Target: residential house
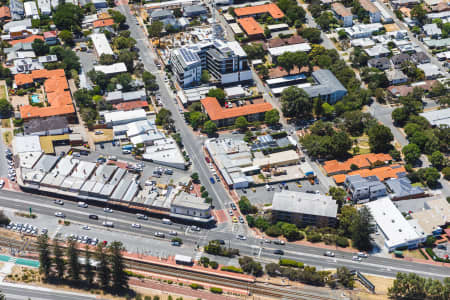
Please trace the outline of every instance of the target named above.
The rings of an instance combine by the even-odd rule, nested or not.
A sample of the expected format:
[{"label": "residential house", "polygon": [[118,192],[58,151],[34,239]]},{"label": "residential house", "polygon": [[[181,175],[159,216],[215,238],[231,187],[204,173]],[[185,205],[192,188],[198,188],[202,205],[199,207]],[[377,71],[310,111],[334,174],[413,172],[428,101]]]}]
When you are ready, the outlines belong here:
[{"label": "residential house", "polygon": [[272,63],[276,63],[278,56],[279,56],[287,52],[309,52],[311,49],[311,45],[310,47],[309,43],[306,42],[304,43],[286,45],[274,48],[269,48],[268,51],[270,56],[270,60]]},{"label": "residential house", "polygon": [[315,80],[316,84],[308,87],[304,87],[303,90],[307,93],[310,98],[314,98],[319,97],[323,100],[331,104],[335,103],[347,94],[347,90],[334,75],[330,70],[321,69],[316,71],[312,72],[312,78]]},{"label": "residential house", "polygon": [[98,72],[102,72],[106,74],[108,76],[113,76],[118,74],[127,72],[127,68],[125,64],[121,62],[120,63],[116,63],[111,65],[96,65],[94,66],[94,70]]},{"label": "residential house", "polygon": [[418,4],[420,4],[421,1],[419,0],[391,0],[391,3],[394,8],[394,9],[398,9],[401,7],[407,7],[411,8]]},{"label": "residential house", "polygon": [[389,84],[393,85],[405,83],[408,81],[408,77],[400,70],[396,69],[392,70],[387,70],[386,72],[386,76],[389,82]]},{"label": "residential house", "polygon": [[406,176],[406,171],[403,165],[395,164],[394,165],[384,166],[379,167],[377,166],[372,169],[361,169],[353,171],[347,174],[340,174],[332,176],[336,184],[341,184],[345,183],[347,176],[358,175],[364,178],[374,176],[378,178],[382,182],[390,178],[398,178]]},{"label": "residential house", "polygon": [[11,15],[10,10],[8,6],[1,6],[0,9],[0,22],[2,23],[6,23],[10,21],[11,19]]},{"label": "residential house", "polygon": [[25,15],[24,4],[19,0],[10,0],[9,3],[10,1],[9,7],[12,20],[19,20],[23,19],[24,15]]},{"label": "residential house", "polygon": [[426,52],[421,51],[419,52],[413,53],[411,56],[411,60],[415,65],[422,64],[430,63],[430,58],[424,53]]},{"label": "residential house", "polygon": [[372,36],[373,33],[384,27],[381,23],[373,23],[371,24],[362,24],[354,25],[351,27],[344,28],[344,29],[346,33],[350,38],[351,39],[363,38]]},{"label": "residential house", "polygon": [[114,55],[114,53],[107,39],[105,34],[101,33],[95,33],[88,36],[91,38],[94,48],[96,54],[99,59],[103,54],[108,55]]},{"label": "residential house", "polygon": [[253,104],[245,104],[241,106],[235,106],[231,108],[226,108],[221,106],[217,99],[212,97],[206,97],[200,101],[202,105],[202,109],[215,124],[219,127],[223,127],[227,126],[234,125],[236,118],[243,116],[250,122],[256,121],[260,121],[264,120],[265,112],[272,110],[273,108],[271,104],[266,102],[262,99],[256,100],[258,99],[253,99]]},{"label": "residential house", "polygon": [[39,19],[39,12],[37,7],[36,2],[32,1],[27,1],[29,2],[24,2],[24,8],[26,18]]},{"label": "residential house", "polygon": [[404,65],[407,62],[411,60],[411,58],[409,54],[405,53],[400,53],[402,54],[398,54],[391,57],[391,61],[395,69],[401,69]]},{"label": "residential house", "polygon": [[382,45],[377,45],[371,48],[365,49],[364,50],[369,57],[374,58],[386,57],[387,56],[391,54],[390,50]]},{"label": "residential house", "polygon": [[37,0],[37,3],[41,14],[44,15],[51,15],[52,12],[51,7],[51,1],[49,0]]},{"label": "residential house", "polygon": [[425,63],[427,64],[423,64],[417,65],[417,69],[418,68],[424,71],[425,77],[427,80],[435,79],[442,76],[442,74],[438,67],[438,66],[435,65],[430,63]]},{"label": "residential house", "polygon": [[337,174],[344,174],[351,171],[353,165],[358,169],[367,169],[382,165],[386,165],[392,163],[392,158],[389,154],[377,153],[379,154],[370,153],[368,154],[363,154],[354,156],[347,160],[342,162],[334,160],[325,161],[323,167],[327,174],[329,176]]},{"label": "residential house", "polygon": [[342,3],[338,2],[336,2],[331,4],[331,9],[337,18],[343,22],[343,27],[348,27],[353,25],[353,16],[351,10],[345,7]]},{"label": "residential house", "polygon": [[263,14],[268,14],[275,20],[283,18],[285,16],[284,14],[278,6],[274,3],[271,3],[267,4],[252,6],[235,8],[234,12],[237,18],[250,17],[256,17]]},{"label": "residential house", "polygon": [[253,17],[248,17],[244,18],[241,18],[237,20],[237,21],[248,37],[250,39],[259,39],[264,37],[264,31],[262,27],[259,24]]},{"label": "residential house", "polygon": [[173,13],[173,11],[160,9],[161,10],[154,10],[150,15],[152,22],[155,21],[162,21],[168,19],[175,19],[175,17]]},{"label": "residential house", "polygon": [[107,102],[113,104],[117,104],[122,102],[137,101],[146,101],[147,97],[145,89],[141,89],[141,90],[125,92],[119,91],[110,92],[106,95],[105,100]]},{"label": "residential house", "polygon": [[394,201],[400,200],[404,200],[425,197],[425,191],[420,187],[416,187],[412,186],[411,181],[406,177],[402,177],[400,178],[392,178],[385,181],[385,183],[388,188],[388,191],[393,194],[389,197]]},{"label": "residential house", "polygon": [[48,32],[44,32],[43,34],[45,42],[49,45],[56,45],[58,43],[58,39],[57,32],[55,31],[46,31]]},{"label": "residential house", "polygon": [[114,32],[114,26],[113,28],[114,22],[115,21],[111,18],[106,18],[108,19],[100,19],[93,22],[93,28],[94,32],[98,33],[102,31],[106,30],[110,32]]},{"label": "residential house", "polygon": [[319,194],[313,194],[283,190],[283,191],[274,193],[272,204],[272,220],[275,222],[280,221],[285,222],[299,226],[334,227],[337,225],[337,212],[338,206],[336,202],[332,197]]},{"label": "residential house", "polygon": [[3,26],[3,31],[6,33],[10,33],[28,29],[30,29],[32,28],[32,24],[30,19],[20,19],[22,20],[13,21],[8,23]]},{"label": "residential house", "polygon": [[413,91],[413,87],[405,85],[401,85],[395,86],[397,85],[392,85],[387,88],[388,92],[394,97],[398,98],[399,97],[404,97],[406,96]]},{"label": "residential house", "polygon": [[377,176],[360,177],[362,175],[353,175],[351,176],[347,176],[344,183],[346,190],[349,195],[351,200],[355,203],[363,203],[374,200],[380,197],[386,196],[387,194],[386,186],[379,180]]},{"label": "residential house", "polygon": [[207,16],[208,12],[207,8],[201,5],[190,5],[192,6],[187,6],[183,7],[183,16],[186,17],[190,18],[191,17],[203,16]]},{"label": "residential house", "polygon": [[427,37],[430,37],[434,39],[440,39],[442,34],[442,30],[438,27],[436,23],[432,23],[430,24],[424,24],[422,28]]},{"label": "residential house", "polygon": [[142,109],[137,109],[139,110],[125,111],[114,111],[106,112],[102,113],[105,120],[105,124],[109,127],[111,127],[119,125],[123,125],[134,122],[138,121],[147,120],[146,112]]},{"label": "residential house", "polygon": [[380,58],[373,58],[369,60],[368,61],[368,66],[374,68],[380,69],[381,70],[385,70],[390,68],[390,62],[388,58],[386,57],[382,57]]},{"label": "residential house", "polygon": [[381,13],[379,9],[369,0],[359,0],[361,7],[366,10],[369,14],[370,19],[371,23],[379,23],[381,20]]}]

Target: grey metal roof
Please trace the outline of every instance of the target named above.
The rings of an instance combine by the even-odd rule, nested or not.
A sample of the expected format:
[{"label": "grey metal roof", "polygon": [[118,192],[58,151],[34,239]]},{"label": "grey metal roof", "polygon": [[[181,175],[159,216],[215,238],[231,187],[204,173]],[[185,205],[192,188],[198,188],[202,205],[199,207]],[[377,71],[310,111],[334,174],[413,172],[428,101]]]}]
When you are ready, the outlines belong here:
[{"label": "grey metal roof", "polygon": [[421,188],[412,186],[410,181],[408,178],[404,177],[403,178],[395,179],[390,179],[385,181],[386,184],[395,197],[405,197],[421,194],[425,191]]},{"label": "grey metal roof", "polygon": [[146,94],[145,89],[141,89],[141,90],[127,92],[123,93],[123,97],[124,101],[130,101],[144,99],[146,98]]},{"label": "grey metal roof", "polygon": [[127,191],[133,179],[133,175],[127,173],[119,183],[116,188],[114,192],[111,196],[111,199],[116,200],[121,200]]},{"label": "grey metal roof", "polygon": [[207,9],[203,6],[199,5],[193,5],[189,6],[185,6],[183,9],[185,15],[193,14],[194,13],[207,13]]},{"label": "grey metal roof", "polygon": [[69,124],[66,117],[56,116],[45,119],[32,119],[28,121],[24,124],[24,131],[25,135],[30,135],[37,132],[47,131],[52,130],[63,129],[68,128],[68,124]]},{"label": "grey metal roof", "polygon": [[421,116],[426,118],[430,123],[431,125],[436,126],[442,125],[446,125],[450,126],[450,108],[446,108],[446,109],[424,112],[425,113],[420,113]]},{"label": "grey metal roof", "polygon": [[46,173],[50,172],[50,171],[56,164],[60,158],[60,156],[57,156],[49,155],[46,154],[42,156],[34,167],[35,170],[42,170]]},{"label": "grey metal roof", "polygon": [[306,93],[311,97],[316,97],[320,95],[326,95],[341,91],[348,92],[345,88],[330,70],[321,69],[316,71],[312,73],[313,77],[317,82],[319,84],[308,87],[303,88]]},{"label": "grey metal roof", "polygon": [[94,176],[96,181],[105,184],[103,183],[107,183],[115,171],[118,167],[114,165],[108,165],[102,164],[96,169],[93,176]]},{"label": "grey metal roof", "polygon": [[158,18],[173,17],[173,12],[170,10],[154,10],[151,14],[151,18]]},{"label": "grey metal roof", "polygon": [[331,196],[327,196],[319,194],[314,194],[299,192],[288,191],[284,190],[283,192],[275,192],[273,197],[272,210],[287,212],[292,213],[305,214],[319,216],[324,216],[332,218],[336,218],[337,210],[338,206],[335,200],[333,200]]},{"label": "grey metal roof", "polygon": [[373,58],[369,60],[368,59],[368,64],[373,67],[381,69],[388,69],[390,65],[390,63],[389,59],[385,57],[380,57],[382,58]]},{"label": "grey metal roof", "polygon": [[181,192],[172,202],[172,206],[176,206],[201,210],[207,210],[211,207],[210,206],[207,202],[206,204],[203,199],[185,192]]}]

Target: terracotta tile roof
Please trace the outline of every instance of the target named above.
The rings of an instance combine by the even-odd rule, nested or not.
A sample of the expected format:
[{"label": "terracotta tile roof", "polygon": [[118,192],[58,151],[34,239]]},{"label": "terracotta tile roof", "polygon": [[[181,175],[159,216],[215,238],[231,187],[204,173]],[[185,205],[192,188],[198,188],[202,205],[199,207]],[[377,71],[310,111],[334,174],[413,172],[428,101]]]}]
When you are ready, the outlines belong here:
[{"label": "terracotta tile roof", "polygon": [[342,184],[345,180],[346,176],[356,175],[360,175],[362,177],[376,176],[380,181],[384,181],[391,178],[398,178],[398,173],[406,173],[406,170],[404,166],[396,164],[396,165],[387,166],[383,167],[375,168],[371,170],[369,169],[363,169],[354,171],[347,174],[341,174],[333,176],[333,178],[337,184]]},{"label": "terracotta tile roof", "polygon": [[289,75],[288,72],[286,70],[280,67],[276,67],[269,69],[268,77],[271,79],[278,78],[290,75],[294,75],[302,73],[305,73],[309,71],[309,67],[305,66],[304,66],[299,70],[297,66],[296,66],[290,71]]},{"label": "terracotta tile roof", "polygon": [[17,86],[19,87],[24,85],[33,83],[33,78],[31,74],[26,74],[18,73],[20,74],[16,74],[14,78],[15,81]]},{"label": "terracotta tile roof", "polygon": [[93,22],[93,27],[96,28],[102,27],[111,26],[114,24],[114,20],[111,18],[107,19],[97,20]]},{"label": "terracotta tile roof", "polygon": [[365,9],[367,11],[371,13],[375,13],[379,12],[378,8],[369,0],[359,0],[361,7]]},{"label": "terracotta tile roof", "polygon": [[297,44],[306,43],[306,41],[302,36],[298,35],[294,35],[290,37],[283,40],[287,43],[285,44],[292,45]]},{"label": "terracotta tile roof", "polygon": [[44,87],[49,105],[46,107],[38,107],[29,105],[21,106],[20,109],[21,117],[25,119],[41,117],[39,118],[61,115],[71,114],[75,112],[70,91],[69,90],[68,83],[63,69],[49,70],[44,69],[42,70],[36,70],[29,74],[17,74],[15,77],[16,83],[19,87],[20,82],[22,86],[27,79],[29,84],[35,80],[42,79],[46,79],[44,83]]},{"label": "terracotta tile roof", "polygon": [[231,108],[226,108],[222,107],[216,98],[208,97],[201,100],[201,103],[209,117],[213,121],[239,117],[240,116],[245,116],[265,112],[274,109],[270,103],[263,102],[265,103],[251,104],[242,106],[238,106]]},{"label": "terracotta tile roof", "polygon": [[146,101],[136,100],[138,101],[134,101],[124,102],[114,105],[114,106],[117,110],[121,110],[125,111],[132,110],[137,108],[141,108],[148,107],[148,102]]},{"label": "terracotta tile roof", "polygon": [[368,154],[364,154],[355,156],[343,162],[340,162],[336,160],[331,160],[324,163],[323,167],[327,174],[332,174],[342,172],[347,172],[351,171],[351,165],[353,164],[357,166],[361,169],[362,168],[366,168],[372,165],[376,162],[379,161],[383,162],[392,161],[392,157],[388,154],[379,153],[377,154],[370,153]]},{"label": "terracotta tile roof", "polygon": [[268,47],[270,48],[274,48],[278,47],[283,46],[285,45],[285,41],[282,39],[278,37],[271,39],[268,41]]},{"label": "terracotta tile roof", "polygon": [[421,82],[417,83],[413,86],[404,85],[396,86],[389,86],[387,89],[391,94],[397,97],[401,97],[400,96],[404,97],[406,96],[413,91],[414,87],[418,87],[421,88],[426,91],[431,91],[434,86],[437,82],[437,80],[428,80]]},{"label": "terracotta tile roof", "polygon": [[14,45],[18,43],[32,43],[34,40],[39,39],[44,40],[44,37],[40,35],[33,35],[26,37],[26,38],[14,40],[9,42],[10,45]]},{"label": "terracotta tile roof", "polygon": [[402,14],[407,17],[411,18],[411,10],[409,8],[405,7],[400,7],[399,9]]},{"label": "terracotta tile roof", "polygon": [[332,3],[331,6],[332,10],[337,14],[342,17],[351,16],[352,16],[350,9],[346,8],[342,3],[336,2],[337,3]]},{"label": "terracotta tile roof", "polygon": [[257,15],[265,13],[269,13],[273,19],[279,19],[284,17],[284,13],[281,10],[276,4],[272,3],[268,4],[238,8],[237,7],[234,11],[236,15],[236,16],[241,17],[253,15]]},{"label": "terracotta tile roof", "polygon": [[57,36],[57,32],[55,31],[46,31],[48,32],[44,32],[43,35],[45,39],[52,38],[56,38]]},{"label": "terracotta tile roof", "polygon": [[259,35],[265,34],[263,29],[256,20],[252,17],[247,17],[249,18],[244,18],[238,19],[238,22],[241,26],[248,36]]},{"label": "terracotta tile roof", "polygon": [[8,6],[4,6],[0,7],[0,18],[4,18],[8,19],[11,18],[10,10]]}]

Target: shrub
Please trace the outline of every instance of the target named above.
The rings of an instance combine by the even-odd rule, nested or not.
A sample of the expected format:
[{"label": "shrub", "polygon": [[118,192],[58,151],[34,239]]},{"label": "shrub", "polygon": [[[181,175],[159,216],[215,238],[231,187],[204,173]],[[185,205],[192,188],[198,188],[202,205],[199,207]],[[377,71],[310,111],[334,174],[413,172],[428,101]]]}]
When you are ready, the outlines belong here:
[{"label": "shrub", "polygon": [[286,259],[280,259],[279,261],[279,265],[282,266],[292,267],[297,268],[302,268],[304,267],[304,263],[295,261],[296,260]]},{"label": "shrub", "polygon": [[232,266],[225,266],[221,267],[221,270],[224,271],[236,273],[238,273],[242,274],[243,272],[244,271],[240,268],[239,268]]},{"label": "shrub", "polygon": [[322,239],[320,234],[316,232],[313,231],[313,232],[308,233],[307,235],[307,239],[308,241],[313,243],[320,242]]},{"label": "shrub", "polygon": [[349,242],[347,238],[340,236],[339,235],[336,239],[336,245],[340,247],[344,247],[344,248],[349,246]]},{"label": "shrub", "polygon": [[273,226],[268,227],[266,231],[264,232],[268,235],[272,237],[276,237],[281,235],[282,233],[281,229],[277,226],[275,225],[271,225]]},{"label": "shrub", "polygon": [[194,283],[193,283],[189,285],[191,288],[195,290],[199,289],[203,289],[205,288],[201,285]]},{"label": "shrub", "polygon": [[209,264],[210,267],[214,269],[217,269],[218,267],[218,263],[215,261],[210,261]]},{"label": "shrub", "polygon": [[211,287],[210,290],[212,293],[218,294],[222,294],[223,292],[224,291],[220,288],[215,287]]},{"label": "shrub", "polygon": [[201,257],[200,259],[200,263],[204,266],[202,267],[208,267],[208,266],[210,262],[208,257]]}]

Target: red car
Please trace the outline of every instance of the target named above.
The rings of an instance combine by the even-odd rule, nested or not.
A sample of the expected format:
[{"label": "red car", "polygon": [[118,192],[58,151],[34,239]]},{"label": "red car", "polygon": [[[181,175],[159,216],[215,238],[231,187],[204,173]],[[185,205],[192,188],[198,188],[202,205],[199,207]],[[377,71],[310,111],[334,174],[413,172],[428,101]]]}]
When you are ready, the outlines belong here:
[{"label": "red car", "polygon": [[209,157],[205,157],[206,162],[209,163],[210,163],[210,161]]}]

